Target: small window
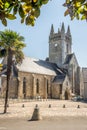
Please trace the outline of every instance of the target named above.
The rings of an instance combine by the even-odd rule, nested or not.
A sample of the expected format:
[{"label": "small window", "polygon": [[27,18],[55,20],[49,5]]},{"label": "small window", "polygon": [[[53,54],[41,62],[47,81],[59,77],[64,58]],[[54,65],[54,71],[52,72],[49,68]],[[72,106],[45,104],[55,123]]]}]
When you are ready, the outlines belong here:
[{"label": "small window", "polygon": [[49,91],[49,87],[48,89],[49,85],[48,80],[47,81],[47,95]]},{"label": "small window", "polygon": [[23,81],[23,94],[27,93],[26,92],[26,78],[24,76]]},{"label": "small window", "polygon": [[37,79],[36,82],[36,93],[39,93],[39,79]]},{"label": "small window", "polygon": [[69,47],[67,43],[66,47],[66,51],[68,54],[68,52]]},{"label": "small window", "polygon": [[62,94],[62,84],[60,84],[60,94]]}]

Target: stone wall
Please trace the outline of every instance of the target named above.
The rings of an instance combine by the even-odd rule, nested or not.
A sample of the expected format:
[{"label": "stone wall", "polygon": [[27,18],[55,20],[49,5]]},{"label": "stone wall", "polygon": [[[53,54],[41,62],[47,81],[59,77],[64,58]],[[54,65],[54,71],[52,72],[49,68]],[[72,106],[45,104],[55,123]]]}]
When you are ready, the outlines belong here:
[{"label": "stone wall", "polygon": [[[17,98],[17,78],[11,78],[9,84],[9,98]],[[6,89],[7,78],[4,76],[2,77],[1,78],[1,97],[5,97]]]},{"label": "stone wall", "polygon": [[54,83],[52,85],[52,98],[55,99],[60,99],[60,84]]},{"label": "stone wall", "polygon": [[60,83],[56,83],[58,82],[52,84],[52,98],[57,99],[66,99],[65,94],[66,91],[67,93],[67,97],[68,95],[67,100],[70,99],[71,99],[71,84],[67,76],[66,76],[63,82],[59,84]]},{"label": "stone wall", "polygon": [[[44,98],[48,98],[49,97],[50,99],[51,95],[51,84],[52,78],[53,76],[46,75],[36,74],[32,73],[34,74],[30,73],[24,72],[18,72],[19,81],[18,92],[18,98],[24,98],[23,91],[23,79],[25,76],[26,80],[26,88],[25,92],[26,90],[26,94],[25,98],[39,98],[37,97]],[[38,79],[38,83],[39,89],[37,93],[37,78]]]}]

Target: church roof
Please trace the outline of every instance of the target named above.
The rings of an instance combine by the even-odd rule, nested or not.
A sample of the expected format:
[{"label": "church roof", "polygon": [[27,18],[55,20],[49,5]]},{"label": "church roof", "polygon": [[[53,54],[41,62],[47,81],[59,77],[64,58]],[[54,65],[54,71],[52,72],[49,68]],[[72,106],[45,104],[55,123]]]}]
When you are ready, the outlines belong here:
[{"label": "church roof", "polygon": [[66,76],[67,75],[62,75],[64,74],[55,76],[54,81],[53,79],[53,83],[57,83],[62,84]]},{"label": "church roof", "polygon": [[73,54],[69,54],[66,56],[64,64],[69,64],[74,54],[72,53]]},{"label": "church roof", "polygon": [[23,64],[17,65],[18,70],[20,71],[34,73],[42,74],[51,75],[56,75],[62,73],[63,73],[57,66],[56,64],[52,63],[42,60],[32,58],[28,57],[25,57],[22,63]]}]

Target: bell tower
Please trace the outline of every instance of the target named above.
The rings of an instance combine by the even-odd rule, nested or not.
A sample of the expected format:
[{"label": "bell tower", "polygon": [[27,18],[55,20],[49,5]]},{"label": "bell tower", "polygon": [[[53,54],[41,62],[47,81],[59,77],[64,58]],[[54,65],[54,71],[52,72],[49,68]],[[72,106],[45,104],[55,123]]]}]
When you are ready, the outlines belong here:
[{"label": "bell tower", "polygon": [[71,54],[72,52],[71,48],[72,50],[72,39],[70,29],[70,27],[68,26],[66,34],[65,31],[64,23],[63,22],[61,28],[58,28],[58,32],[56,33],[54,32],[54,28],[52,24],[49,38],[49,61],[53,63],[55,63],[59,66],[62,66],[64,62],[67,55],[67,54]]}]

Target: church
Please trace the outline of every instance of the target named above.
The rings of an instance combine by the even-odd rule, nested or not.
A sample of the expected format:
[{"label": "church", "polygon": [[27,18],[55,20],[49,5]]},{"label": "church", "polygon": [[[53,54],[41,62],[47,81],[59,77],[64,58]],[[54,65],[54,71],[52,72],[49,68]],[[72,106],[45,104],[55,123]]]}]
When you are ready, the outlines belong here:
[{"label": "church", "polygon": [[[72,51],[72,37],[69,25],[66,32],[65,31],[64,23],[63,22],[61,28],[59,28],[57,33],[54,32],[54,28],[52,24],[49,37],[49,57],[45,60],[41,60],[28,57],[25,56],[21,64],[20,65],[15,63],[15,60],[12,67],[12,71],[10,80],[9,91],[9,98],[29,99],[35,99],[39,98],[44,99],[50,98],[48,99],[59,99],[68,100],[72,98],[72,95],[79,95],[83,96],[83,88],[84,84],[82,78],[83,77],[81,68],[80,68],[77,60],[75,55]],[[1,97],[5,97],[6,83],[6,69],[2,72],[0,73],[1,77]],[[3,66],[7,67],[6,66],[6,58],[4,58],[4,60],[2,62]]]}]

